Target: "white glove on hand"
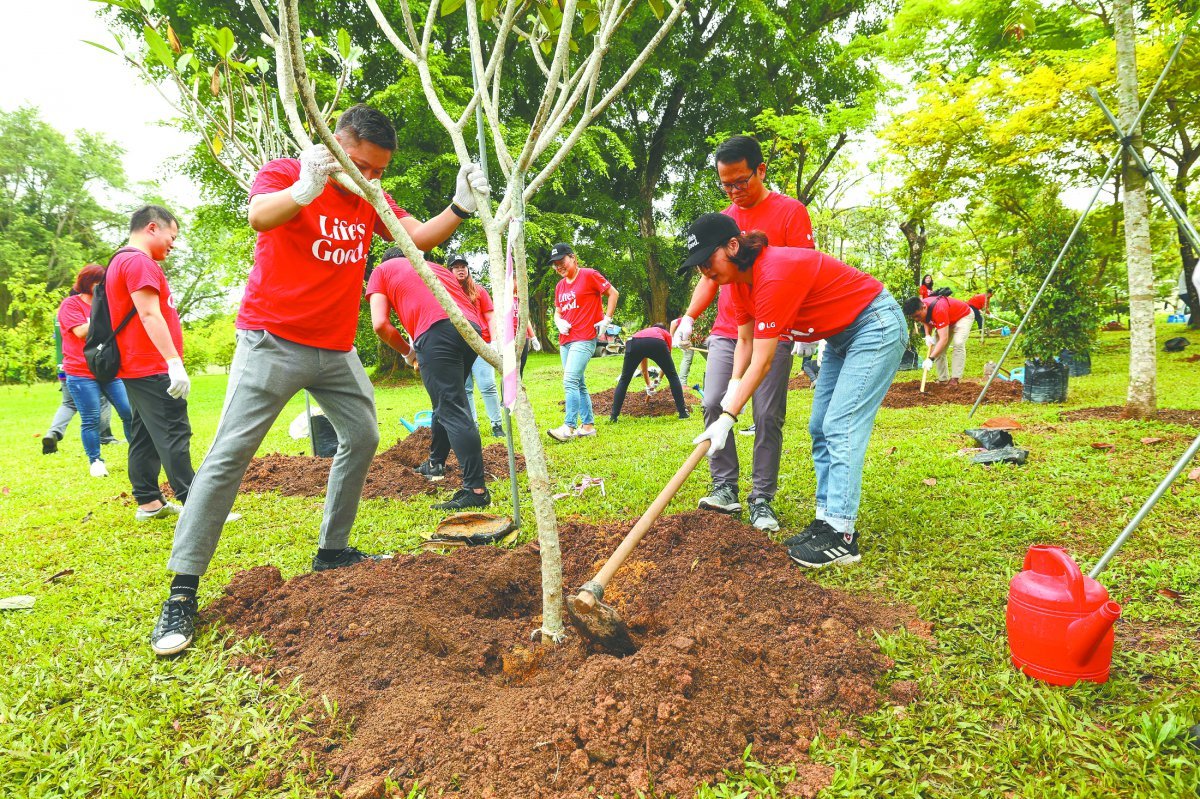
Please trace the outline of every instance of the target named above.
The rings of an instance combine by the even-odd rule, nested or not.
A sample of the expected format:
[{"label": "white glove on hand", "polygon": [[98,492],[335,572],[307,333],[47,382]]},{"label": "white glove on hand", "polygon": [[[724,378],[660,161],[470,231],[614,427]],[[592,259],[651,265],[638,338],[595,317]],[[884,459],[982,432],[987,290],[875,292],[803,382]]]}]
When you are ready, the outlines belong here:
[{"label": "white glove on hand", "polygon": [[539,352],[543,349],[537,337],[535,336],[529,338],[530,344],[533,351]]},{"label": "white glove on hand", "polygon": [[679,348],[686,349],[692,346],[690,339],[693,330],[694,320],[686,314],[680,318],[678,325],[672,338],[672,345]]},{"label": "white glove on hand", "polygon": [[811,358],[816,352],[819,345],[815,342],[797,342],[793,348],[792,354],[804,358]]},{"label": "white glove on hand", "polygon": [[467,212],[474,214],[477,210],[477,204],[471,189],[486,197],[490,194],[490,189],[481,167],[473,162],[461,167],[458,173],[456,181],[456,188],[453,198],[454,203]]},{"label": "white glove on hand", "polygon": [[650,386],[645,387],[645,393],[647,397],[651,397],[654,393],[654,388]]},{"label": "white glove on hand", "polygon": [[729,433],[736,421],[729,413],[722,413],[717,420],[707,427],[704,432],[695,438],[692,443],[699,444],[706,440],[711,442],[706,454],[710,459],[725,446]]},{"label": "white glove on hand", "polygon": [[299,177],[290,190],[292,198],[298,205],[305,206],[310,204],[323,192],[328,179],[331,175],[341,171],[341,167],[325,145],[317,144],[304,150],[300,155],[301,170]]},{"label": "white glove on hand", "polygon": [[605,334],[607,326],[611,323],[611,318],[605,315],[601,320],[593,325],[596,329],[597,336]]},{"label": "white glove on hand", "polygon": [[167,361],[168,373],[170,383],[167,389],[168,395],[176,399],[186,399],[190,390],[190,379],[186,371],[182,360],[178,358],[173,358]]},{"label": "white glove on hand", "polygon": [[922,363],[922,368],[927,371],[931,369],[935,365],[933,360],[929,358],[925,358]]},{"label": "white glove on hand", "polygon": [[736,393],[741,380],[737,378],[731,378],[727,385],[727,389],[722,398],[721,405],[723,411],[729,411],[731,403]]},{"label": "white glove on hand", "polygon": [[937,339],[936,336],[931,334],[924,337],[924,340],[927,346],[927,347],[931,347],[935,344]]},{"label": "white glove on hand", "polygon": [[554,320],[556,327],[561,335],[567,335],[571,328],[571,323],[568,322],[560,317],[555,317]]},{"label": "white glove on hand", "polygon": [[419,372],[420,366],[414,350],[410,349],[409,353],[402,356],[406,364],[415,371]]}]

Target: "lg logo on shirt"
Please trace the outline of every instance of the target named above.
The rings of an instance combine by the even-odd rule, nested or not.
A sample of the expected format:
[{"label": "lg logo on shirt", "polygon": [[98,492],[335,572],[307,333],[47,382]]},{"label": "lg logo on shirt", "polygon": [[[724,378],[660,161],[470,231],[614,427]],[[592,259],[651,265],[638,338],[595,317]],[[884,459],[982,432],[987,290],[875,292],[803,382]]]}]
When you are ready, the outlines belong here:
[{"label": "lg logo on shirt", "polygon": [[758,326],[758,330],[774,329],[777,325],[773,322],[768,323],[766,322],[759,322]]}]

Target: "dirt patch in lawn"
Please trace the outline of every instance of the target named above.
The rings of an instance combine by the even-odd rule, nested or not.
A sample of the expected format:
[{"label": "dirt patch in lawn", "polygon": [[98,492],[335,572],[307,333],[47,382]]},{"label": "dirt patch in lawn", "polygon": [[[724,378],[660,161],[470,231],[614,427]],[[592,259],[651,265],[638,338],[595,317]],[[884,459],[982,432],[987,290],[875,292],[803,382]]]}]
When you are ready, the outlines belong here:
[{"label": "dirt patch in lawn", "polygon": [[[428,459],[432,432],[427,428],[419,428],[393,446],[375,456],[368,473],[362,496],[366,498],[402,498],[461,487],[461,473],[454,453],[447,458],[445,479],[434,484],[415,471],[415,467]],[[319,496],[324,494],[333,458],[272,454],[253,459],[242,482],[241,492],[276,492],[289,496]],[[491,444],[483,448],[485,477],[491,480],[506,478],[508,474],[507,450],[504,444]],[[517,469],[524,471],[524,457],[517,454]]]},{"label": "dirt patch in lawn", "polygon": [[[621,417],[677,416],[677,412],[670,389],[664,383],[654,394],[647,396],[642,388],[634,389],[631,383],[621,410]],[[615,388],[590,394],[595,415],[608,417],[611,413]],[[684,399],[687,406],[699,405],[701,401],[699,396],[693,391],[684,386]],[[559,405],[564,406],[564,402],[560,400]]]},{"label": "dirt patch in lawn", "polygon": [[[920,393],[920,380],[893,383],[883,401],[883,407],[894,408],[905,408],[947,404],[973,405],[982,389],[982,383],[964,380],[956,386],[951,386],[947,383],[937,383],[932,378],[927,382],[925,394]],[[1023,385],[1014,381],[1003,381],[998,379],[992,382],[983,404],[1004,404],[1021,401]]]},{"label": "dirt patch in lawn", "polygon": [[788,385],[788,390],[799,390],[810,389],[813,384],[806,374],[800,373],[790,378]]},{"label": "dirt patch in lawn", "polygon": [[[1059,419],[1069,422],[1084,420],[1127,421],[1132,420],[1126,415],[1124,406],[1107,406],[1103,407],[1087,408],[1061,413]],[[1200,426],[1200,410],[1168,409],[1159,408],[1155,419],[1147,421],[1155,421],[1194,427]]]},{"label": "dirt patch in lawn", "polygon": [[[723,515],[697,511],[660,519],[605,595],[627,622],[640,651],[626,658],[587,652],[575,632],[558,648],[531,643],[529,634],[540,626],[539,558],[535,549],[468,548],[451,555],[424,554],[283,580],[273,566],[239,573],[205,617],[221,618],[241,635],[262,634],[274,650],[266,660],[245,659],[240,664],[287,684],[299,676],[314,716],[324,717],[322,694],[338,704],[338,718],[304,740],[304,746],[352,792],[369,793],[388,773],[407,789],[417,780],[437,797],[448,791],[462,797],[555,797],[634,796],[653,787],[662,794],[692,795],[696,785],[721,779],[724,769],[738,770],[747,744],[760,762],[797,764],[798,774],[787,796],[812,796],[830,781],[834,769],[810,761],[807,748],[818,731],[833,735],[886,700],[875,689],[891,663],[879,650],[871,631],[922,627],[913,612],[819,586],[791,564],[783,550],[753,528]],[[566,585],[572,589],[588,578],[628,530],[628,521],[594,525],[570,520],[560,526]]]}]

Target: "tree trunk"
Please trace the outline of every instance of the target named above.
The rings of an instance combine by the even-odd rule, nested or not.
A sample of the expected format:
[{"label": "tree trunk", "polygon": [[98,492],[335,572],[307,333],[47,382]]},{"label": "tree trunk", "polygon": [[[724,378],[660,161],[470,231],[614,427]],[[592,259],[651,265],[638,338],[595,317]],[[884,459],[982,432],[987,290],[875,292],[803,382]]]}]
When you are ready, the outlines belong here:
[{"label": "tree trunk", "polygon": [[[1191,315],[1189,323],[1189,327],[1193,329],[1200,329],[1200,287],[1193,282],[1192,277],[1197,264],[1200,258],[1182,229],[1177,227],[1180,257],[1187,297],[1187,302]],[[1178,174],[1175,182],[1173,195],[1186,217],[1188,210],[1186,173]]]},{"label": "tree trunk", "polygon": [[908,265],[913,276],[914,285],[920,285],[922,278],[922,265],[923,255],[927,242],[924,221],[913,217],[911,217],[899,226],[907,241],[909,250]]},{"label": "tree trunk", "polygon": [[[1156,339],[1154,321],[1154,295],[1149,222],[1145,179],[1126,153],[1123,168],[1125,190],[1123,207],[1126,239],[1126,254],[1129,294],[1130,336],[1130,372],[1125,413],[1136,419],[1156,416]],[[1141,127],[1132,128],[1139,109],[1135,40],[1135,25],[1132,0],[1115,0],[1114,11],[1118,107],[1121,124],[1130,140],[1129,146],[1141,153],[1143,149]]]},{"label": "tree trunk", "polygon": [[645,188],[641,193],[641,206],[639,210],[639,229],[641,236],[647,247],[646,257],[647,261],[647,289],[646,324],[669,321],[667,306],[670,289],[668,270],[663,266],[659,250],[653,204],[653,189],[649,188],[649,197]]}]

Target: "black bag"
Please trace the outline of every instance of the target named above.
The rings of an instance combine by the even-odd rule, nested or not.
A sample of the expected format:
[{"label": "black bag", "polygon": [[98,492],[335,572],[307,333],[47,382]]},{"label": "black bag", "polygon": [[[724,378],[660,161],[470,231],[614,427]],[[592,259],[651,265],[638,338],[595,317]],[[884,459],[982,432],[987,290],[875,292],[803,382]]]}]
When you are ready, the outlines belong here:
[{"label": "black bag", "polygon": [[1046,362],[1034,359],[1025,362],[1024,382],[1022,396],[1023,400],[1038,403],[1050,403],[1065,402],[1067,395],[1068,382],[1070,373],[1067,365],[1053,359]]},{"label": "black bag", "polygon": [[936,297],[950,297],[953,293],[953,289],[950,287],[941,287],[931,292],[931,296]]},{"label": "black bag", "polygon": [[979,446],[987,450],[995,450],[1015,445],[1010,431],[1005,430],[982,428],[963,430],[965,435],[969,436],[975,440]]},{"label": "black bag", "polygon": [[1175,337],[1167,340],[1164,344],[1164,351],[1169,352],[1178,352],[1189,346],[1190,342],[1186,337]]},{"label": "black bag", "polygon": [[1076,354],[1064,349],[1061,353],[1060,358],[1061,362],[1067,365],[1071,377],[1087,376],[1091,374],[1091,362],[1089,353]]},{"label": "black bag", "polygon": [[[136,312],[136,308],[132,308],[114,331],[106,294],[106,278],[102,280],[94,286],[89,327],[83,350],[84,358],[94,378],[101,383],[108,383],[115,379],[120,368],[120,353],[116,343],[116,336],[131,320]],[[135,248],[127,247],[119,249],[109,260],[109,265],[117,255],[126,252],[139,251]]]}]

